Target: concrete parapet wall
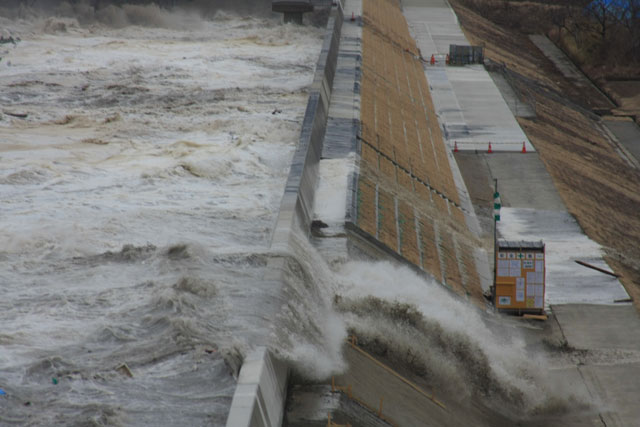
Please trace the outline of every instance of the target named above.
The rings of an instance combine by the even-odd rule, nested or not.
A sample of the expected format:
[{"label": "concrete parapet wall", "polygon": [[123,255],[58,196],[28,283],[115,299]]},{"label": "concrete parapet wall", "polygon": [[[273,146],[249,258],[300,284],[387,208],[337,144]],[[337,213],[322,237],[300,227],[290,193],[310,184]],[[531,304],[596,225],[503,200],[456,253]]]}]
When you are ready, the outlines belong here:
[{"label": "concrete parapet wall", "polygon": [[[287,251],[290,247],[291,236],[295,229],[309,230],[311,221],[315,188],[317,184],[319,164],[326,127],[333,82],[335,75],[343,16],[342,8],[335,7],[329,19],[321,53],[318,62],[304,117],[298,146],[294,154],[277,220],[271,240],[271,249],[277,251]],[[227,421],[227,427],[273,427],[282,425],[288,378],[288,368],[286,364],[275,359],[265,347],[259,347],[246,358],[242,366]],[[282,268],[276,266],[283,263],[279,260],[270,265],[264,279],[277,285],[284,283]]]},{"label": "concrete parapet wall", "polygon": [[318,178],[318,164],[321,158],[323,138],[325,134],[333,81],[335,75],[343,16],[341,7],[336,7],[332,12],[327,28],[304,118],[298,146],[294,155],[275,229],[272,236],[271,247],[285,250],[288,246],[292,229],[299,228],[308,233],[312,216],[314,193]]},{"label": "concrete parapet wall", "polygon": [[288,375],[288,366],[274,358],[265,347],[259,347],[247,356],[240,371],[238,382],[227,421],[227,427],[274,427],[282,424],[287,389]]}]

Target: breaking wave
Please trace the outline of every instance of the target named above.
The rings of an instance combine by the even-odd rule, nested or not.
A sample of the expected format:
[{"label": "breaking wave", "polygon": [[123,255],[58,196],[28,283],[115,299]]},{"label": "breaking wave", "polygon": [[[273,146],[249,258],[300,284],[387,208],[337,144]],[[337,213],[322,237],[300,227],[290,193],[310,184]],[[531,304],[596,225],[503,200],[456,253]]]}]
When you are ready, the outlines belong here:
[{"label": "breaking wave", "polygon": [[576,395],[571,389],[551,385],[546,373],[550,364],[542,352],[528,347],[523,337],[516,329],[501,325],[477,307],[460,299],[435,282],[418,276],[406,267],[399,268],[388,263],[350,262],[342,266],[336,278],[342,284],[334,299],[335,307],[342,315],[350,334],[355,335],[359,345],[398,370],[401,374],[418,377],[428,389],[437,390],[464,404],[479,400],[486,406],[515,419],[528,415],[537,415],[588,407],[589,397]]}]

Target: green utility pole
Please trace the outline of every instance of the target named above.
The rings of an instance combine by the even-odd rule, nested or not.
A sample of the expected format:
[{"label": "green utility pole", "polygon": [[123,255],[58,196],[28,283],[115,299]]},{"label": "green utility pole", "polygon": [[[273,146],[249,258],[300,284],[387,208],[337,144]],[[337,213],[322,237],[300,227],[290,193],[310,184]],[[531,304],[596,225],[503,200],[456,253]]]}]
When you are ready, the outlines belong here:
[{"label": "green utility pole", "polygon": [[498,190],[498,180],[494,178],[494,231],[494,255],[493,259],[494,263],[493,288],[492,294],[493,300],[495,306],[495,297],[497,277],[497,223],[500,219],[501,199]]}]

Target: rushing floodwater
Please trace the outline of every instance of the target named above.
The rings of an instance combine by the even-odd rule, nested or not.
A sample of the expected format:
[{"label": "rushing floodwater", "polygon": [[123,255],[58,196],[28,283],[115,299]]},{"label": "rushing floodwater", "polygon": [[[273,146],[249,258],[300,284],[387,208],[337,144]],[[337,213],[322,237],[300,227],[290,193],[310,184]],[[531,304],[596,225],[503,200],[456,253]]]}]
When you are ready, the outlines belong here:
[{"label": "rushing floodwater", "polygon": [[[219,14],[210,20],[138,6],[128,10],[130,20],[147,26],[127,25],[126,11],[116,15],[117,28],[98,23],[79,24],[73,19],[0,20],[0,29],[22,39],[16,44],[0,44],[0,193],[2,197],[0,216],[0,390],[0,425],[224,425],[241,357],[257,342],[267,343],[307,379],[322,379],[345,368],[339,350],[349,327],[363,337],[419,358],[434,384],[464,396],[479,390],[488,396],[539,405],[547,393],[538,381],[542,361],[525,352],[523,340],[492,334],[476,311],[450,296],[440,285],[385,263],[348,262],[330,269],[302,236],[292,253],[269,253],[268,246],[304,111],[324,31],[318,28],[283,25],[271,19]],[[409,303],[425,318],[413,328],[387,304]],[[285,259],[285,283],[275,286],[265,278],[269,261]],[[323,212],[343,209],[344,201],[318,208]]]},{"label": "rushing floodwater", "polygon": [[[158,27],[127,26],[116,29],[99,24],[81,25],[71,19],[12,21],[0,17],[0,28],[22,39],[16,44],[0,44],[0,192],[3,196],[0,217],[0,324],[0,388],[7,393],[0,402],[0,424],[67,425],[88,422],[130,425],[223,425],[236,381],[222,358],[247,349],[250,344],[239,332],[251,326],[233,308],[252,296],[245,290],[260,277],[270,237],[307,100],[306,87],[311,83],[322,40],[322,29],[281,25],[276,21],[219,14],[209,22],[187,15],[172,16],[152,8],[146,11],[168,25]],[[126,362],[133,379],[116,369]]]}]

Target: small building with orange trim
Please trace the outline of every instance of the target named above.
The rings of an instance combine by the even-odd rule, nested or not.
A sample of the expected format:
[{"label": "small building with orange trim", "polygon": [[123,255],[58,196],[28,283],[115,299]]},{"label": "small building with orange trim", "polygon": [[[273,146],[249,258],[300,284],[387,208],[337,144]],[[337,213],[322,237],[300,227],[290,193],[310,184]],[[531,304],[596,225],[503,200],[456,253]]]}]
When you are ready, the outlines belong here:
[{"label": "small building with orange trim", "polygon": [[530,313],[542,313],[544,309],[545,285],[545,244],[541,241],[535,242],[498,240],[496,249],[495,294],[495,306],[499,311],[512,312],[517,314]]}]

